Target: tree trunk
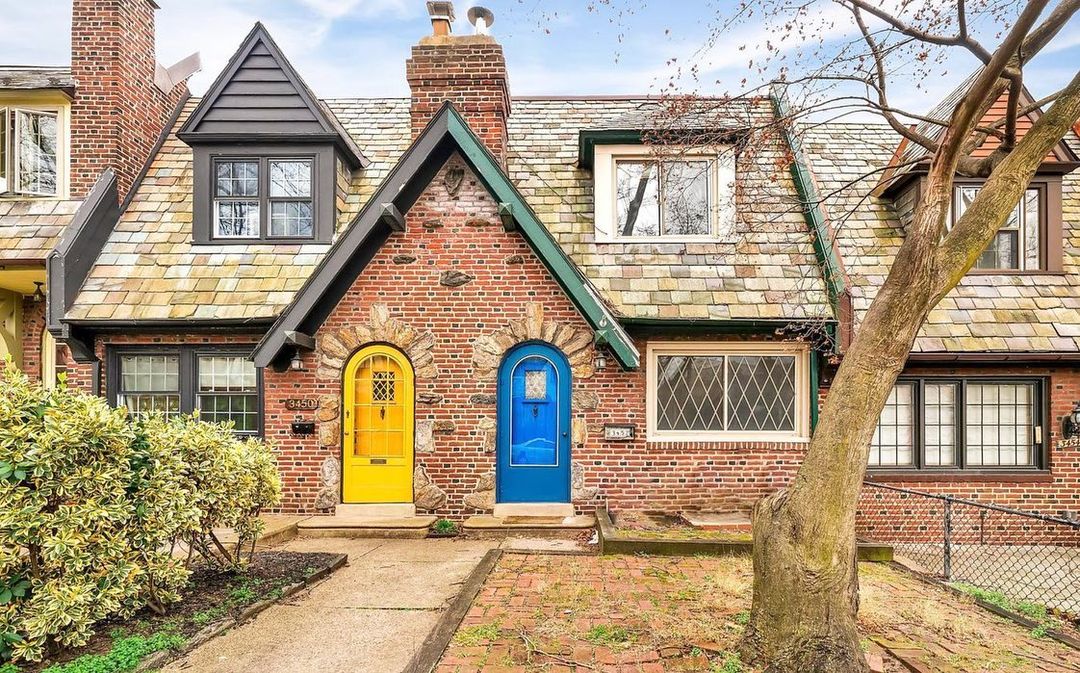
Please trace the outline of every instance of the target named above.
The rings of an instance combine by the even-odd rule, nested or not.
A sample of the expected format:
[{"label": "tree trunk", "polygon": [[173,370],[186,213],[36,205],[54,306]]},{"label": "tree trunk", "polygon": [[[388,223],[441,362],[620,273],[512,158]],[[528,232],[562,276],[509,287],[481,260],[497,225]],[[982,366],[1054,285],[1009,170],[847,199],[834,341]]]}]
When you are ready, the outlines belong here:
[{"label": "tree trunk", "polygon": [[[855,527],[856,506],[866,468],[869,444],[881,410],[899,374],[929,308],[934,251],[937,237],[908,235],[888,277],[872,305],[831,386],[805,458],[791,486],[763,499],[755,506],[753,525],[754,549],[753,608],[741,648],[745,660],[763,667],[769,673],[848,673],[867,670],[855,621],[858,604]],[[940,231],[952,183],[929,185],[910,231]]]}]

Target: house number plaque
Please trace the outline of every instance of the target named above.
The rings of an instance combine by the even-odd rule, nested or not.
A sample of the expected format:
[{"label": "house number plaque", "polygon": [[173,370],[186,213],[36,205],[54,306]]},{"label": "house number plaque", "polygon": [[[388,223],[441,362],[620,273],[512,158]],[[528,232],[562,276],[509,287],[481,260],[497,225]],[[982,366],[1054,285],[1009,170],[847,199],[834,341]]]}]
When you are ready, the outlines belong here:
[{"label": "house number plaque", "polygon": [[635,438],[635,426],[628,424],[604,424],[604,439],[610,441],[629,441]]},{"label": "house number plaque", "polygon": [[286,398],[285,403],[286,410],[295,411],[314,410],[319,407],[319,403],[318,399],[308,398]]}]

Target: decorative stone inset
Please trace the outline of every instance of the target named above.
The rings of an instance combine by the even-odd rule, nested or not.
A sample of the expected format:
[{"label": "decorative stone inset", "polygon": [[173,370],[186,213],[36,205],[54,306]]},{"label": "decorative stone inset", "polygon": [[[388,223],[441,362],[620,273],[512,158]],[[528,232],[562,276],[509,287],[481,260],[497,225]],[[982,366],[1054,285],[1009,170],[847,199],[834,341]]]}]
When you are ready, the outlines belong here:
[{"label": "decorative stone inset", "polygon": [[469,403],[475,405],[493,405],[497,403],[497,396],[494,394],[474,394],[469,397]]},{"label": "decorative stone inset", "polygon": [[443,225],[441,221],[436,219],[429,219],[424,221],[423,221],[421,226],[426,230],[430,231],[441,228]]},{"label": "decorative stone inset", "polygon": [[443,183],[447,191],[447,194],[452,197],[456,196],[460,189],[465,176],[465,169],[461,166],[451,166],[443,173]]},{"label": "decorative stone inset", "polygon": [[319,424],[319,446],[330,448],[339,446],[340,441],[340,423],[336,420],[325,421]]},{"label": "decorative stone inset", "polygon": [[495,500],[495,485],[496,481],[494,471],[481,475],[477,482],[473,492],[465,495],[463,499],[463,503],[466,507],[481,511],[494,509]]},{"label": "decorative stone inset", "polygon": [[319,407],[316,413],[316,421],[327,421],[336,419],[340,412],[339,408],[340,402],[339,398],[335,395],[325,395],[320,397],[319,402]]},{"label": "decorative stone inset", "polygon": [[599,398],[598,394],[592,391],[584,390],[575,390],[572,394],[573,407],[575,410],[588,411],[597,409],[599,405]]},{"label": "decorative stone inset", "polygon": [[440,434],[451,434],[455,432],[456,426],[453,421],[441,420],[434,423],[433,432]]},{"label": "decorative stone inset", "polygon": [[599,493],[599,488],[594,486],[585,486],[585,478],[584,465],[579,462],[573,461],[571,465],[571,497],[573,501],[590,501],[595,499]]},{"label": "decorative stone inset", "polygon": [[423,465],[418,464],[414,470],[414,504],[417,509],[431,511],[439,509],[446,503],[447,497],[446,492],[433,483]]},{"label": "decorative stone inset", "polygon": [[459,287],[469,283],[476,278],[469,274],[456,270],[447,270],[440,273],[440,284],[447,287]]},{"label": "decorative stone inset", "polygon": [[315,498],[314,507],[321,510],[331,509],[339,503],[339,490],[341,479],[341,466],[339,460],[334,457],[327,457],[323,462],[320,468],[320,483],[321,487]]},{"label": "decorative stone inset", "polygon": [[477,429],[481,434],[483,452],[490,453],[494,453],[496,449],[496,419],[489,417],[481,417],[477,423]]},{"label": "decorative stone inset", "polygon": [[423,392],[417,394],[417,402],[421,404],[432,405],[437,404],[443,400],[443,395],[429,392]]},{"label": "decorative stone inset", "polygon": [[594,373],[594,337],[591,330],[574,326],[570,324],[546,319],[543,304],[531,301],[526,307],[526,318],[509,321],[506,326],[490,334],[479,336],[473,343],[473,374],[480,379],[495,380],[498,367],[506,351],[523,341],[540,340],[552,344],[566,355],[574,377],[582,379],[590,378]]},{"label": "decorative stone inset", "polygon": [[466,222],[466,226],[473,227],[477,227],[477,228],[490,226],[493,223],[489,221],[482,218],[471,218]]},{"label": "decorative stone inset", "polygon": [[434,422],[430,420],[418,420],[415,424],[415,436],[414,445],[416,453],[429,453],[435,451],[434,432]]},{"label": "decorative stone inset", "polygon": [[504,260],[506,264],[510,265],[514,265],[523,264],[525,260],[524,256],[519,254],[515,254],[509,256]]},{"label": "decorative stone inset", "polygon": [[404,265],[410,264],[416,261],[417,257],[410,255],[406,255],[397,255],[392,258],[393,264]]}]

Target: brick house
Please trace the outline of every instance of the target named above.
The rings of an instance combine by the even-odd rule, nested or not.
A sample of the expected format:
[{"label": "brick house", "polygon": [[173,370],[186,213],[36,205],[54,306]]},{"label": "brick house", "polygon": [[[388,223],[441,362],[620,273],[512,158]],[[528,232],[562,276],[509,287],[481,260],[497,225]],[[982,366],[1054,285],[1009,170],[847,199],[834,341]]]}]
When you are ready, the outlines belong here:
[{"label": "brick house", "polygon": [[[275,442],[285,483],[283,511],[320,512],[353,505],[373,511],[461,517],[474,512],[586,512],[600,505],[671,510],[739,510],[788,481],[799,464],[835,363],[887,270],[920,180],[919,164],[883,184],[866,204],[836,186],[905,152],[886,126],[825,124],[801,139],[779,135],[744,156],[733,144],[658,152],[643,141],[659,103],[645,98],[512,98],[502,48],[491,35],[451,35],[452,5],[429,2],[434,32],[415,45],[405,67],[411,98],[318,99],[261,25],[256,25],[203,98],[186,101],[135,181],[104,173],[67,231],[49,262],[48,328],[73,350],[78,382],[135,411],[194,412]],[[1080,139],[1070,138],[1053,153],[1019,210],[974,271],[932,314],[882,418],[871,454],[872,477],[1048,512],[1080,511],[1080,450],[1063,437],[1063,422],[1080,400],[1080,316],[1073,229],[1080,226],[1080,191],[1073,176]],[[786,103],[779,96],[717,104],[733,130],[769,122]],[[957,186],[957,210],[978,185]],[[756,185],[767,185],[772,198],[755,198]],[[115,193],[132,186],[118,208]]]}]

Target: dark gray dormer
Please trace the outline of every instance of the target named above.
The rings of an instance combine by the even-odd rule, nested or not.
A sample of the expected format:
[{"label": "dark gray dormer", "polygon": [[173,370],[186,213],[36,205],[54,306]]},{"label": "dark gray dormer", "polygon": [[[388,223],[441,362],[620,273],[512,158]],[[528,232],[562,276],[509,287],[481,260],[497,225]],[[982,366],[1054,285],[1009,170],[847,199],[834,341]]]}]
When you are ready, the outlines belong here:
[{"label": "dark gray dormer", "polygon": [[332,113],[314,96],[262,25],[257,23],[177,134],[192,147],[194,152],[193,239],[196,243],[241,244],[257,241],[285,243],[330,242],[336,221],[335,188],[337,173],[365,167],[369,162]]}]

